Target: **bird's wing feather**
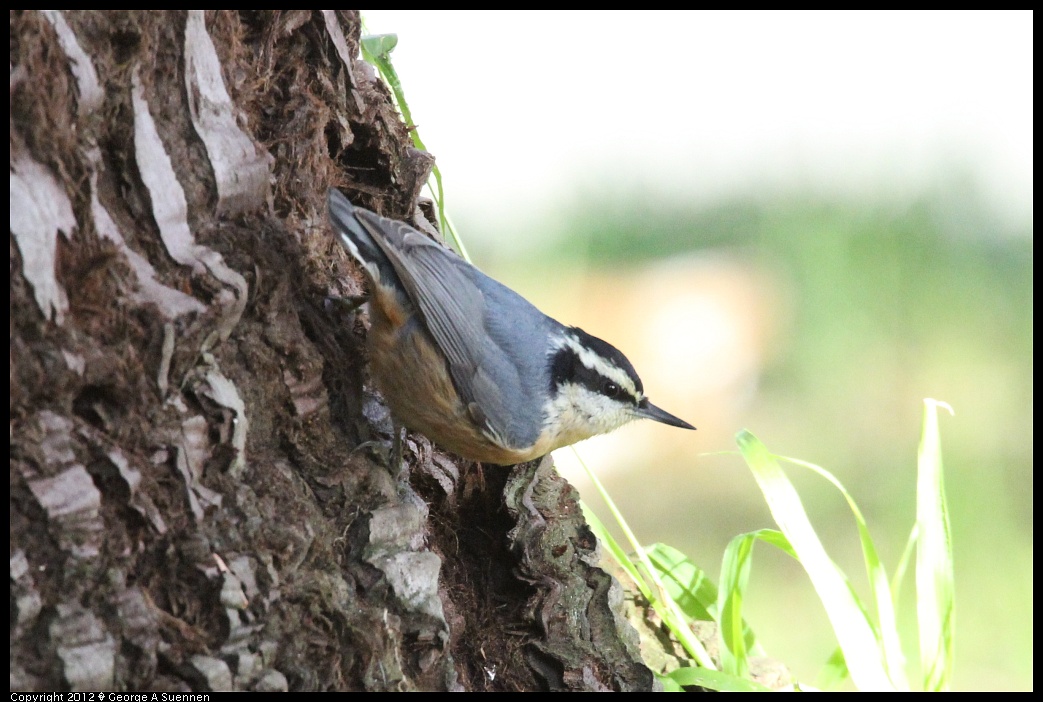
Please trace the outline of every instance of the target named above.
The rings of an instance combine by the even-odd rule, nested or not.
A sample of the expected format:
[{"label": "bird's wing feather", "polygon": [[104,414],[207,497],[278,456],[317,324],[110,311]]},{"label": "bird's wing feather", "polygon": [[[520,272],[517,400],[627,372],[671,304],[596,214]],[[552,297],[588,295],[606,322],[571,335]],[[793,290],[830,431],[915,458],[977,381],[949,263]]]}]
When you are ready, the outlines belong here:
[{"label": "bird's wing feather", "polygon": [[499,345],[490,341],[486,325],[487,302],[474,277],[483,275],[457,256],[406,224],[381,217],[364,210],[356,210],[356,216],[367,227],[395,270],[422,317],[435,342],[445,355],[457,390],[466,407],[474,406],[472,414],[489,437],[501,445],[512,448],[521,446],[528,437],[520,437],[505,397],[519,397],[520,383],[517,372]]}]

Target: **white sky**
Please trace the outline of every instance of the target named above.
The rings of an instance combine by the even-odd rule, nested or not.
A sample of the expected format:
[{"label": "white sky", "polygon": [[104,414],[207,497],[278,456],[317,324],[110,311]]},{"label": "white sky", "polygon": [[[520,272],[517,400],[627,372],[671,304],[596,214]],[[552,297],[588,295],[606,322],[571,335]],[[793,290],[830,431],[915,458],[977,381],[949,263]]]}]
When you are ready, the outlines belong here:
[{"label": "white sky", "polygon": [[392,56],[423,139],[437,157],[448,189],[451,210],[497,219],[520,218],[616,179],[694,200],[711,200],[742,189],[806,188],[847,191],[865,189],[899,195],[932,187],[932,182],[967,168],[978,178],[995,207],[1019,225],[1030,221],[1032,208],[1033,18],[1032,12],[473,12],[364,10],[370,33],[398,33],[399,44]]}]

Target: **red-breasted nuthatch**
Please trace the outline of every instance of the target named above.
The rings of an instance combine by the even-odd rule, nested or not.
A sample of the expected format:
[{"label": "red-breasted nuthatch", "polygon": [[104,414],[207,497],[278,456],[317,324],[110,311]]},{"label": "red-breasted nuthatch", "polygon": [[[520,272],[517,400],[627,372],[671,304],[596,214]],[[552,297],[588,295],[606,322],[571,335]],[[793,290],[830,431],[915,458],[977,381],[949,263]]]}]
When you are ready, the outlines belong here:
[{"label": "red-breasted nuthatch", "polygon": [[652,405],[644,395],[642,383],[631,363],[614,346],[575,327],[568,327],[547,316],[515,292],[487,276],[454,253],[408,225],[353,206],[342,193],[329,190],[329,214],[340,243],[361,264],[371,282],[369,345],[371,373],[396,419],[446,449],[471,460],[507,465],[539,458],[553,450],[613,430],[638,417],[678,427],[694,429],[690,424]]}]

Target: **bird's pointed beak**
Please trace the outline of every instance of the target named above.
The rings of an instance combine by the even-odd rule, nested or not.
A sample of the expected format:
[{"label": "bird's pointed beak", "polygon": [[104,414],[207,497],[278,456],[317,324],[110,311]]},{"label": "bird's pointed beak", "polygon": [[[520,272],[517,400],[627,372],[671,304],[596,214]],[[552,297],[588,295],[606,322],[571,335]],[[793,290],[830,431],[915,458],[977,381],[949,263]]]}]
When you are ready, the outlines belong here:
[{"label": "bird's pointed beak", "polygon": [[697,429],[688,423],[673,415],[651,404],[647,399],[643,399],[637,408],[636,415],[641,418],[646,418],[672,426],[693,430]]}]

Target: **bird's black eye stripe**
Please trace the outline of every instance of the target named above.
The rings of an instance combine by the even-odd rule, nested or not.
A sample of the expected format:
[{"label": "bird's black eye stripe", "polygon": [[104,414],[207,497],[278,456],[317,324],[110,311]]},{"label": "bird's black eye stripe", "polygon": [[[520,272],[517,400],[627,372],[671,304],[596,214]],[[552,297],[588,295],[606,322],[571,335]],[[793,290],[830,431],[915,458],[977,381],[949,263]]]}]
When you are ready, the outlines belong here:
[{"label": "bird's black eye stripe", "polygon": [[575,336],[581,345],[591,350],[596,354],[621,370],[632,380],[635,389],[638,394],[643,393],[643,386],[633,366],[623,353],[610,344],[601,339],[588,334],[578,327],[570,327],[568,331]]},{"label": "bird's black eye stripe", "polygon": [[621,402],[637,402],[624,388],[617,383],[594,370],[586,367],[572,349],[566,347],[558,350],[551,358],[551,393],[557,394],[559,386],[568,383],[582,385],[591,391]]}]

